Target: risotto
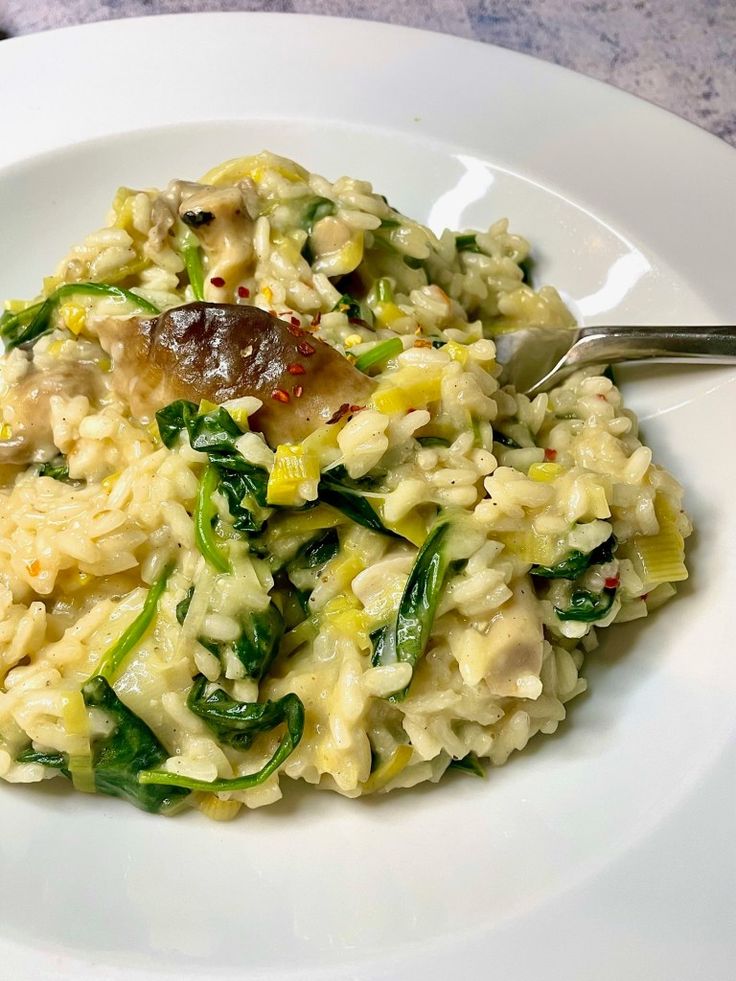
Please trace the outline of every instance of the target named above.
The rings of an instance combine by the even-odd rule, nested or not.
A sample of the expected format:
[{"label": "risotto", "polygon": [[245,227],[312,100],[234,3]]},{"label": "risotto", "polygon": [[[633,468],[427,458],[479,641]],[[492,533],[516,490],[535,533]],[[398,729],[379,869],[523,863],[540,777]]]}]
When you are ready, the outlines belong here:
[{"label": "risotto", "polygon": [[284,158],[263,153],[217,166],[197,183],[174,179],[163,191],[119,189],[106,225],[72,249],[34,301],[8,301],[0,325],[5,345],[0,371],[0,776],[14,784],[60,777],[81,792],[115,795],[155,814],[192,806],[218,820],[277,800],[285,777],[355,798],[440,779],[450,767],[480,774],[564,721],[567,703],[587,688],[580,671],[600,628],[646,616],[685,580],[684,541],[691,529],[677,481],[654,462],[607,371],[586,370],[533,399],[500,385],[493,336],[519,326],[574,323],[555,288],[530,283],[529,245],[501,219],[486,231],[434,233],[396,211],[368,182],[345,177],[333,183]]}]

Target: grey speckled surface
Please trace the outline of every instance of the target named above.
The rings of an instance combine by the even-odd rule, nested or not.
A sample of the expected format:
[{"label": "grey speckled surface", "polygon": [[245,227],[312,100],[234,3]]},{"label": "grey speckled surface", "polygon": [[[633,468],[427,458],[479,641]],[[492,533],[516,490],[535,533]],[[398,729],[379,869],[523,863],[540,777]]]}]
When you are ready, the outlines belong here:
[{"label": "grey speckled surface", "polygon": [[613,84],[667,108],[705,128],[736,146],[736,0],[259,0],[60,0],[0,0],[0,35],[10,36],[66,25],[123,16],[203,10],[259,10],[332,14],[372,19],[423,27],[493,43],[552,61]]}]

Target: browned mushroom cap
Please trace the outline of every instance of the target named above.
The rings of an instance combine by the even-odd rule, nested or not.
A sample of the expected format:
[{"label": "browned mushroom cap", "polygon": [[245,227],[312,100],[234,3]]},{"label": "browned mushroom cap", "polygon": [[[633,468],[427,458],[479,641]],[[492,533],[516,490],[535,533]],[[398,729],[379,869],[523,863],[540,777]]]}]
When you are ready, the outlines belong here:
[{"label": "browned mushroom cap", "polygon": [[99,339],[113,359],[113,385],[127,399],[135,416],[149,416],[176,398],[217,402],[253,395],[264,403],[252,420],[253,428],[262,431],[270,445],[299,441],[337,414],[343,405],[365,405],[375,385],[336,350],[304,331],[251,306],[197,302],[171,309],[154,319],[132,318],[126,321],[109,319],[98,324]]}]

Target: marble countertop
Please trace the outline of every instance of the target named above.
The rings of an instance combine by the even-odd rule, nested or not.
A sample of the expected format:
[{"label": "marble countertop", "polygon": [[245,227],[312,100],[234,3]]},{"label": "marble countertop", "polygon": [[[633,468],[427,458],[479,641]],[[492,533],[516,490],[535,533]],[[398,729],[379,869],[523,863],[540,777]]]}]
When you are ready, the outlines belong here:
[{"label": "marble countertop", "polygon": [[496,44],[552,61],[613,84],[679,114],[736,146],[736,0],[31,0],[0,0],[0,38],[74,24],[118,17],[164,13],[221,10],[258,10],[326,14],[371,19],[422,27]]}]

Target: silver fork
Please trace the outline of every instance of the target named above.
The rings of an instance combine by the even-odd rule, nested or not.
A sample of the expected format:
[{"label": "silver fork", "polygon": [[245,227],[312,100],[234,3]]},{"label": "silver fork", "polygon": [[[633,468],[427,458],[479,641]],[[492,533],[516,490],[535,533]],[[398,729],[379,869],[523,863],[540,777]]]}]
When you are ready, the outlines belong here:
[{"label": "silver fork", "polygon": [[673,327],[613,326],[593,326],[576,328],[529,327],[501,333],[493,337],[497,351],[497,362],[503,366],[501,384],[512,384],[518,391],[531,395],[547,390],[557,384],[574,371],[587,366],[652,360],[670,362],[736,364],[736,327],[677,326]]}]

